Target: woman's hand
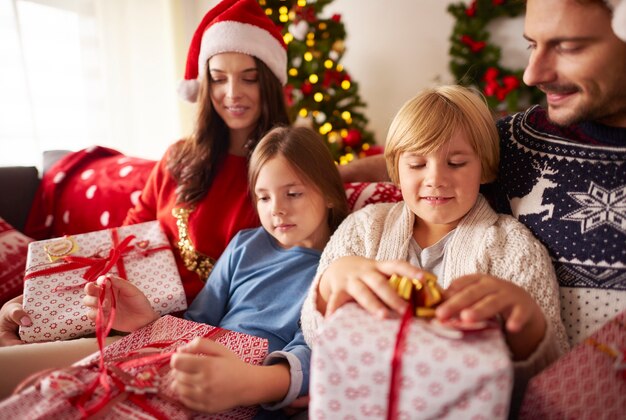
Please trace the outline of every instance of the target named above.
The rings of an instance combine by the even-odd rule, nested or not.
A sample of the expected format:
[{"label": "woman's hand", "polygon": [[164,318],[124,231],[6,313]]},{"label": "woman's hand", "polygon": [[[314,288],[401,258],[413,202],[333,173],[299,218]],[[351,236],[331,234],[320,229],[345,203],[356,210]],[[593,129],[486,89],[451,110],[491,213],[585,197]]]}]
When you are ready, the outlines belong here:
[{"label": "woman's hand", "polygon": [[445,292],[446,299],[436,310],[436,315],[438,319],[443,321],[452,317],[459,317],[462,321],[475,322],[486,320],[500,315],[505,322],[505,330],[509,346],[517,360],[522,360],[528,357],[536,348],[543,338],[546,328],[546,321],[541,309],[528,292],[515,284],[489,275],[474,274],[461,277],[455,280]]},{"label": "woman's hand", "polygon": [[6,302],[0,310],[0,346],[7,346],[25,343],[19,339],[18,331],[20,326],[28,326],[32,325],[32,321],[24,310],[22,305],[23,299],[23,295],[20,295]]},{"label": "woman's hand", "polygon": [[86,295],[83,299],[83,304],[91,309],[88,313],[89,319],[96,320],[99,296],[104,287],[107,294],[103,303],[103,309],[105,317],[109,316],[112,302],[111,295],[113,293],[115,297],[115,317],[112,328],[121,331],[131,332],[159,318],[159,314],[154,311],[147,298],[138,288],[128,281],[116,276],[110,275],[98,277],[95,283],[91,282],[85,285],[85,291]]},{"label": "woman's hand", "polygon": [[336,259],[324,272],[320,280],[317,304],[318,310],[328,316],[349,301],[355,301],[371,314],[381,318],[403,313],[407,305],[390,286],[388,282],[389,277],[394,274],[411,278],[422,278],[422,271],[409,263],[401,260],[385,261],[378,261],[358,256],[349,256]]}]

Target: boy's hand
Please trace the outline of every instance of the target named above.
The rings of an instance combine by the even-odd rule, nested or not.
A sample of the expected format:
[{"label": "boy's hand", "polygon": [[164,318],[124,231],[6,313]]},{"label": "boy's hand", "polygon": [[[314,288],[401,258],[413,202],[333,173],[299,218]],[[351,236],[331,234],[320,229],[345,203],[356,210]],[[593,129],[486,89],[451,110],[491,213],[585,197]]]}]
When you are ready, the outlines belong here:
[{"label": "boy's hand", "polygon": [[32,321],[22,307],[23,295],[20,295],[6,302],[0,310],[0,346],[7,346],[25,343],[19,339],[18,330],[20,325],[28,326],[32,325]]},{"label": "boy's hand", "polygon": [[524,359],[533,352],[545,334],[546,326],[545,318],[541,309],[528,292],[513,283],[488,275],[474,274],[461,277],[455,280],[446,291],[446,300],[436,308],[436,315],[439,320],[445,320],[457,316],[463,321],[474,322],[486,320],[499,315],[504,319],[508,343],[516,359]]},{"label": "boy's hand", "polygon": [[91,309],[88,313],[88,317],[94,321],[96,318],[98,305],[99,295],[103,287],[107,293],[103,303],[103,309],[105,317],[109,316],[111,308],[111,293],[114,293],[116,305],[115,311],[115,317],[112,328],[121,331],[130,332],[144,326],[160,317],[152,308],[147,298],[138,288],[128,281],[116,276],[110,275],[105,276],[101,276],[94,282],[87,283],[84,288],[86,295],[83,299],[83,304]]},{"label": "boy's hand", "polygon": [[405,261],[379,261],[357,256],[348,256],[336,260],[324,272],[320,281],[317,305],[319,310],[327,316],[349,301],[355,301],[370,313],[380,318],[390,317],[395,313],[402,314],[406,308],[407,302],[401,299],[395,291],[389,286],[388,279],[393,274],[414,278],[421,278],[422,271]]}]

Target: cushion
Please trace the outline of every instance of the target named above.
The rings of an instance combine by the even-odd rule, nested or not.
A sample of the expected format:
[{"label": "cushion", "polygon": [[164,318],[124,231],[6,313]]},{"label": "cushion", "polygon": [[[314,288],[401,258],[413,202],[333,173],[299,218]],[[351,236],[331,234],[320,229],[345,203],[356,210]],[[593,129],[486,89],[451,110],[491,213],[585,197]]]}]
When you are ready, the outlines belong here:
[{"label": "cushion", "polygon": [[12,166],[14,167],[0,167],[0,216],[18,230],[23,231],[29,210],[32,207],[33,199],[39,185],[39,174],[36,167]]},{"label": "cushion", "polygon": [[30,236],[38,240],[105,229],[120,226],[129,210],[136,202],[156,161],[126,156],[117,150],[96,146],[65,155],[50,168],[43,176],[28,217],[24,231]]},{"label": "cushion", "polygon": [[346,194],[350,211],[355,211],[369,204],[388,202],[397,202],[402,201],[401,189],[391,182],[355,182],[345,184]]},{"label": "cushion", "polygon": [[8,223],[4,219],[0,218],[0,307],[7,301],[21,294],[23,287],[23,279],[27,255],[28,245],[33,240],[18,231]]}]

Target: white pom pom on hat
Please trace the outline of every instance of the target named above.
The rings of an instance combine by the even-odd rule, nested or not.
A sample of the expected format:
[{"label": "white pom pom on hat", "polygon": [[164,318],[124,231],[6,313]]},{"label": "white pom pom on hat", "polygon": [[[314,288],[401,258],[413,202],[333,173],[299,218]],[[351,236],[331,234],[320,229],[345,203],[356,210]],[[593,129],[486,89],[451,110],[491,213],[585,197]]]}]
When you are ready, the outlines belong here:
[{"label": "white pom pom on hat", "polygon": [[191,102],[196,102],[201,79],[205,76],[203,71],[206,61],[216,54],[228,52],[238,52],[254,56],[264,62],[281,83],[285,86],[287,79],[287,49],[280,30],[267,16],[256,0],[222,0],[219,4],[209,10],[200,23],[193,36],[188,53],[184,80],[179,85],[178,92],[181,97]]}]

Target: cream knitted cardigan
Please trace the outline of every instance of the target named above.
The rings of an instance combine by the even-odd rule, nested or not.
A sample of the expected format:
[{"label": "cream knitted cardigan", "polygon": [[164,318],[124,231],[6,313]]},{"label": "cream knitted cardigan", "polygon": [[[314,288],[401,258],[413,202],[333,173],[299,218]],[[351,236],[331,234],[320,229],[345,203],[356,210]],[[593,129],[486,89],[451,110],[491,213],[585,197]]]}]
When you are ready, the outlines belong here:
[{"label": "cream knitted cardigan", "polygon": [[[479,196],[476,204],[460,222],[446,246],[442,274],[438,280],[442,288],[447,288],[453,280],[463,275],[475,273],[485,273],[508,280],[525,289],[536,301],[543,311],[548,327],[544,338],[534,353],[527,360],[515,362],[515,379],[525,381],[557,358],[570,348],[560,316],[558,286],[554,270],[547,251],[525,226],[510,216],[496,214],[483,197]],[[316,333],[324,318],[315,305],[320,276],[332,262],[340,257],[354,255],[380,260],[407,260],[409,245],[413,232],[415,216],[403,202],[369,205],[349,215],[332,236],[323,252],[315,278],[303,307],[301,323],[305,339],[311,347]]]}]

